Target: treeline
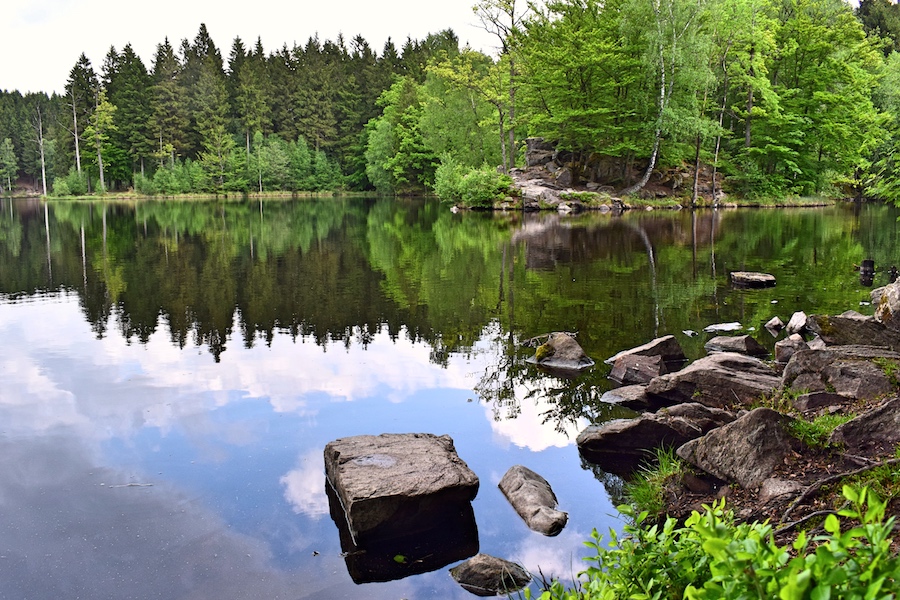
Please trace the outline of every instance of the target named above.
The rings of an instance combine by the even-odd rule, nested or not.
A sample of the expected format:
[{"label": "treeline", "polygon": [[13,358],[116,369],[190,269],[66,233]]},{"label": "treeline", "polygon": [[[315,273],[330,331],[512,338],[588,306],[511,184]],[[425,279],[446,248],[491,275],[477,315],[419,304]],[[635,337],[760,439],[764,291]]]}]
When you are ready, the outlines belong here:
[{"label": "treeline", "polygon": [[522,139],[536,135],[555,141],[576,165],[574,177],[608,183],[624,193],[635,193],[660,173],[695,174],[693,195],[722,188],[747,195],[824,194],[900,199],[900,175],[893,156],[900,139],[900,7],[887,0],[864,0],[856,10],[842,0],[548,0],[542,7],[511,0],[481,0],[475,8],[485,28],[497,35],[498,57],[460,47],[457,36],[448,30],[397,47],[389,40],[378,54],[362,37],[321,42],[314,36],[304,45],[266,53],[260,39],[250,48],[236,37],[226,60],[202,24],[194,40],[159,44],[149,70],[131,48],[110,49],[98,72],[83,54],[74,64],[62,95],[0,93],[0,184],[6,191],[20,178],[30,178],[41,191],[70,194],[128,188],[147,194],[351,189],[401,194],[454,187],[438,180],[494,182],[463,176],[467,168],[485,173],[522,163]]}]

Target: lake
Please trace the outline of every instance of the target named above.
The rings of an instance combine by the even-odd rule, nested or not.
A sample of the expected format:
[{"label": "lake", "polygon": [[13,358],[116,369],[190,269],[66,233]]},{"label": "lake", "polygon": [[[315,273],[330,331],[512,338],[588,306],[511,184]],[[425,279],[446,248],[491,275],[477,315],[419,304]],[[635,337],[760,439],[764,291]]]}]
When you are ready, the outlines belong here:
[{"label": "lake", "polygon": [[[385,582],[354,583],[325,494],[323,448],[331,439],[361,434],[420,432],[451,435],[460,456],[481,479],[474,507],[479,551],[519,562],[530,570],[569,579],[581,569],[591,531],[622,527],[616,509],[623,482],[581,461],[573,438],[588,424],[622,415],[598,400],[612,385],[602,359],[665,334],[676,335],[690,358],[702,357],[709,324],[737,321],[770,350],[776,340],[761,325],[777,314],[786,322],[795,310],[835,314],[851,308],[870,315],[869,290],[853,267],[870,258],[877,264],[874,285],[885,285],[889,266],[898,262],[898,212],[894,207],[845,205],[813,209],[686,211],[630,211],[623,216],[457,213],[434,201],[332,198],[236,202],[44,203],[34,200],[0,200],[0,576],[0,597],[61,598],[471,598],[448,575],[447,568]],[[564,533],[551,539],[529,531],[496,487],[505,470],[522,463],[547,478],[570,518]],[[576,379],[558,379],[524,363],[533,352],[521,342],[551,331],[571,331],[598,365]],[[775,274],[778,286],[762,290],[732,289],[728,274],[739,269]]]}]

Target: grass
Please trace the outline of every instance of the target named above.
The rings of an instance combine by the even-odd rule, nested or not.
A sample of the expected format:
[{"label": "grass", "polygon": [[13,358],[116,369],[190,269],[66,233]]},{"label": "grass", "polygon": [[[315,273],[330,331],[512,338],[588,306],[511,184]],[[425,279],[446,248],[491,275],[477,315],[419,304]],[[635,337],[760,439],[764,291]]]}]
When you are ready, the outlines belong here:
[{"label": "grass", "polygon": [[817,448],[825,448],[829,447],[828,440],[835,428],[852,419],[855,416],[851,414],[842,415],[838,414],[827,414],[818,417],[811,421],[801,418],[796,418],[791,421],[788,428],[791,435],[810,447]]},{"label": "grass", "polygon": [[897,361],[882,357],[879,357],[872,360],[885,374],[892,385],[896,386],[900,385],[900,379],[898,379],[898,375],[900,375],[900,363]]},{"label": "grass", "polygon": [[625,489],[626,494],[638,513],[646,511],[652,515],[663,515],[666,505],[665,496],[666,486],[672,481],[680,480],[685,470],[686,466],[682,460],[676,456],[674,448],[658,448],[656,452],[656,459],[655,464],[645,465],[640,468],[633,481],[627,483]]}]

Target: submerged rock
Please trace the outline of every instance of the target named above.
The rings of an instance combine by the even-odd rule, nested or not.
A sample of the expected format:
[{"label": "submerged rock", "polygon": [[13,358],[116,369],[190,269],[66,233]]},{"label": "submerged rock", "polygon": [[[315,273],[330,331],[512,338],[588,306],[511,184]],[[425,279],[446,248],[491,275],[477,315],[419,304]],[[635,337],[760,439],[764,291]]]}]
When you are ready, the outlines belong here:
[{"label": "submerged rock", "polygon": [[712,324],[704,328],[703,331],[707,333],[723,333],[737,331],[744,329],[740,322],[729,322],[727,323]]},{"label": "submerged rock", "polygon": [[547,342],[537,347],[534,356],[525,361],[548,369],[568,372],[579,372],[594,365],[594,361],[587,356],[581,347],[573,337],[566,333],[559,332],[549,334]]},{"label": "submerged rock", "polygon": [[475,595],[482,596],[508,595],[524,588],[531,580],[530,574],[522,567],[516,563],[485,554],[480,553],[450,570],[450,574],[459,585]]},{"label": "submerged rock", "polygon": [[567,513],[557,510],[558,501],[550,485],[543,477],[531,470],[521,465],[515,465],[508,470],[499,483],[500,489],[513,507],[531,529],[548,536],[558,535],[566,525],[568,517]]}]

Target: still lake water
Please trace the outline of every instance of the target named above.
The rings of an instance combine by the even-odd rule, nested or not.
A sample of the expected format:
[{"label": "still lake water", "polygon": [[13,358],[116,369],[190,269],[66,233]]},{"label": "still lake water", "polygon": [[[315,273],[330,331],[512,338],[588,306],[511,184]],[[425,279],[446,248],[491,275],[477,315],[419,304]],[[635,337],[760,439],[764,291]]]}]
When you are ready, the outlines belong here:
[{"label": "still lake water", "polygon": [[[713,323],[738,321],[770,349],[775,340],[761,326],[775,314],[786,321],[794,311],[838,313],[850,308],[871,315],[868,293],[852,266],[869,257],[877,263],[876,285],[885,284],[889,265],[899,262],[897,209],[880,206],[581,215],[455,214],[433,201],[329,199],[296,201],[108,204],[0,200],[0,582],[0,598],[472,598],[449,577],[446,568],[389,582],[356,584],[351,580],[325,493],[322,451],[327,442],[343,436],[397,432],[447,433],[482,483],[474,507],[480,551],[520,562],[530,570],[567,579],[580,569],[590,531],[622,526],[614,508],[621,482],[581,462],[573,439],[588,423],[617,416],[597,400],[611,386],[602,360],[621,350],[672,332],[692,358],[700,357],[709,334],[687,335]],[[495,485],[513,464],[523,464],[547,477],[571,520],[556,539],[529,532]],[[599,365],[574,381],[546,376],[523,362],[532,352],[519,344],[533,336],[556,330],[577,331],[579,342]],[[728,272],[755,269],[775,274],[779,285],[768,290],[737,290],[728,285]]]}]

